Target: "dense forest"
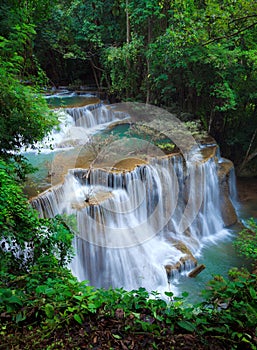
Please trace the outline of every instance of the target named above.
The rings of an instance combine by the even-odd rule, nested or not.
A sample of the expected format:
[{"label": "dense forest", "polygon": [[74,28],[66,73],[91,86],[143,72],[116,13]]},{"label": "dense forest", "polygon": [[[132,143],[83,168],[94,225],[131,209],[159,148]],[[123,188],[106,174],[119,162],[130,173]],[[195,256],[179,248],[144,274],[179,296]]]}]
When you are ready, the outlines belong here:
[{"label": "dense forest", "polygon": [[[110,101],[133,100],[150,103],[180,113],[182,119],[200,120],[202,127],[210,133],[218,142],[224,155],[233,160],[240,173],[256,155],[256,40],[257,6],[255,1],[246,0],[236,1],[191,1],[187,0],[165,1],[131,1],[73,1],[2,1],[0,14],[1,57],[5,67],[9,73],[18,68],[16,77],[25,82],[38,83],[50,87],[69,86],[74,88],[89,87],[106,92]],[[252,173],[256,174],[256,165],[253,161],[249,167]]]},{"label": "dense forest", "polygon": [[[0,251],[0,349],[238,349],[257,349],[256,323],[257,311],[256,275],[246,270],[231,270],[229,281],[216,275],[203,294],[204,301],[195,306],[185,301],[186,295],[175,297],[167,291],[168,304],[155,294],[151,295],[144,289],[128,292],[122,289],[98,290],[84,282],[78,282],[66,267],[73,254],[72,244],[73,234],[63,218],[39,219],[37,214],[30,206],[22,188],[23,181],[31,167],[17,151],[23,146],[35,146],[57,123],[56,117],[48,108],[42,93],[65,86],[72,90],[101,92],[109,102],[136,101],[159,106],[177,115],[181,120],[194,122],[216,139],[224,156],[233,160],[239,175],[257,176],[257,3],[253,0],[159,0],[2,0],[0,6]],[[239,252],[254,262],[257,258],[256,238],[257,228],[253,219],[248,228],[243,229],[236,244]]]}]

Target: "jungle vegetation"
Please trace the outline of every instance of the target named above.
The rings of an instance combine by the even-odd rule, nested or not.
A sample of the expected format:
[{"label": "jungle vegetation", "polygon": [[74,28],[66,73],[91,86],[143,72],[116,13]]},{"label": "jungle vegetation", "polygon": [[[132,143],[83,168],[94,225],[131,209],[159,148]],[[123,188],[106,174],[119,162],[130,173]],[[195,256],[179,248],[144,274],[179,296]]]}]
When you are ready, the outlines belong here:
[{"label": "jungle vegetation", "polygon": [[[190,305],[190,296],[175,297],[167,291],[168,303],[161,299],[155,291],[150,295],[143,289],[129,292],[121,289],[97,290],[86,282],[79,283],[66,267],[72,256],[72,233],[60,216],[51,220],[39,219],[22,190],[23,179],[29,169],[22,158],[14,156],[17,149],[31,145],[35,147],[57,122],[41,96],[43,90],[63,85],[76,89],[87,86],[105,92],[107,98],[114,101],[125,100],[139,101],[160,106],[192,121],[196,120],[218,141],[224,155],[232,159],[241,170],[254,160],[257,154],[257,74],[257,3],[252,0],[176,0],[172,1],[162,0],[90,0],[86,1],[72,0],[2,0],[0,6],[0,230],[0,321],[1,349],[186,349],[256,349],[257,286],[256,275],[248,271],[231,270],[228,281],[217,275],[202,294],[203,301],[196,305]],[[237,243],[238,252],[255,261],[256,257],[256,224],[251,220],[248,228],[242,232]]]}]

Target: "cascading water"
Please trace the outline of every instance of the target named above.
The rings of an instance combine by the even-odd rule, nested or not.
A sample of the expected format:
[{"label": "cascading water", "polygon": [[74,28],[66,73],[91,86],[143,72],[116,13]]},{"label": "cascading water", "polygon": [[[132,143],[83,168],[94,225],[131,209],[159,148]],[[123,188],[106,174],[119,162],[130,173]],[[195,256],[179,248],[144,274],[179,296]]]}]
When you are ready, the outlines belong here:
[{"label": "cascading water", "polygon": [[[71,265],[72,270],[79,280],[87,280],[96,287],[122,287],[128,290],[144,287],[149,291],[156,290],[161,292],[171,290],[177,294],[177,281],[187,275],[188,271],[195,267],[205,247],[229,236],[229,232],[226,227],[236,222],[237,218],[233,205],[235,198],[235,180],[232,163],[221,158],[216,143],[209,139],[202,146],[191,136],[178,119],[162,110],[144,105],[119,105],[119,109],[96,104],[77,108],[65,108],[58,111],[62,119],[59,131],[53,135],[54,148],[75,146],[68,152],[58,150],[51,160],[50,175],[48,179],[52,187],[32,200],[33,207],[37,209],[42,217],[52,217],[58,214],[64,215],[70,225],[70,215],[76,219],[76,232],[74,240],[75,256]],[[130,123],[139,123],[143,135],[142,139],[125,136],[118,140],[111,140],[111,144],[103,143],[104,147],[90,161],[88,150],[88,135],[95,133],[97,128],[103,129],[112,122],[121,121],[131,116]],[[164,136],[176,145],[173,154],[165,155],[149,137]],[[141,124],[142,117],[147,119]]]},{"label": "cascading water", "polygon": [[[33,207],[37,209],[42,217],[51,217],[57,214],[75,215],[77,224],[77,234],[74,240],[76,255],[71,266],[73,273],[81,280],[87,279],[95,287],[122,287],[129,290],[141,287],[151,290],[167,291],[172,277],[176,276],[178,271],[191,269],[196,263],[195,256],[200,252],[205,240],[213,239],[222,232],[225,234],[220,198],[220,180],[217,176],[221,160],[213,156],[205,158],[198,154],[198,158],[185,161],[181,154],[159,158],[154,158],[147,164],[142,164],[127,172],[107,171],[99,169],[74,169],[69,171],[62,185],[58,185],[43,193],[32,201]],[[176,293],[174,284],[171,289]]]},{"label": "cascading water", "polygon": [[52,132],[39,146],[42,152],[48,152],[62,148],[73,147],[79,145],[83,145],[88,142],[89,138],[98,131],[105,128],[110,124],[115,122],[119,122],[130,117],[125,113],[123,113],[105,105],[102,103],[96,103],[98,104],[86,105],[81,107],[65,108],[59,108],[54,111],[58,115],[59,125]]},{"label": "cascading water", "polygon": [[92,128],[98,125],[104,125],[104,124],[116,121],[123,119],[127,116],[122,113],[116,112],[109,108],[103,104],[99,104],[95,105],[89,105],[77,108],[78,107],[70,108],[66,108],[65,110],[73,119],[77,127]]},{"label": "cascading water", "polygon": [[[21,152],[38,170],[29,176],[29,181],[27,181],[27,192],[32,196],[39,192],[43,191],[53,184],[52,176],[55,172],[56,178],[55,184],[61,182],[65,173],[71,168],[77,166],[76,162],[79,158],[75,156],[88,144],[93,141],[96,134],[107,128],[113,123],[121,123],[129,117],[128,113],[121,112],[110,106],[108,107],[99,102],[95,104],[91,104],[77,108],[58,108],[54,110],[58,117],[59,123],[45,139],[36,145],[40,150],[40,156],[34,148],[28,149],[21,148]],[[87,166],[92,156],[90,150],[78,166]],[[87,125],[87,116],[91,116]],[[67,99],[72,96],[70,94],[64,98]],[[87,156],[89,161],[84,161]]]}]

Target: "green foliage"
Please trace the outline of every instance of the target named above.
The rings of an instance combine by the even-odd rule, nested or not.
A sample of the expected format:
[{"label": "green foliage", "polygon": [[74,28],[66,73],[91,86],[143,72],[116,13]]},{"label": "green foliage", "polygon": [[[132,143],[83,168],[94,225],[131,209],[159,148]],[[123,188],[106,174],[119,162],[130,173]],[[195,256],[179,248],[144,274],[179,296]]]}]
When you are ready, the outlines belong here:
[{"label": "green foliage", "polygon": [[24,73],[26,69],[25,65],[27,64],[24,56],[23,58],[25,48],[28,42],[31,42],[32,38],[35,34],[34,26],[29,24],[22,23],[20,24],[16,24],[11,30],[7,38],[0,36],[0,56],[2,61],[5,65],[9,72],[16,74]]},{"label": "green foliage", "polygon": [[[112,322],[112,328],[113,340],[122,342],[129,334],[144,334],[151,337],[158,342],[176,335],[192,335],[192,339],[197,339],[198,344],[205,344],[206,339],[214,345],[218,338],[223,348],[240,349],[243,345],[247,349],[255,349],[256,306],[256,276],[248,273],[233,272],[233,279],[228,281],[217,276],[210,282],[208,288],[204,291],[206,301],[194,306],[187,303],[188,296],[185,292],[181,297],[174,297],[171,292],[165,293],[171,301],[164,301],[157,292],[148,293],[143,287],[138,290],[126,291],[122,289],[95,289],[84,282],[79,282],[65,270],[57,270],[54,278],[49,278],[47,270],[43,268],[41,273],[46,275],[44,280],[37,277],[32,270],[32,276],[25,275],[19,280],[13,280],[12,287],[0,289],[0,310],[2,325],[1,335],[15,343],[13,336],[7,337],[7,329],[12,329],[16,323],[17,332],[20,327],[29,329],[32,324],[34,329],[40,326],[40,333],[31,333],[28,339],[29,343],[42,341],[46,335],[57,334],[64,328],[69,334],[68,329],[91,329],[83,337],[83,341],[90,339],[95,327],[99,330],[99,325],[103,322]],[[23,292],[16,287],[23,281]]]},{"label": "green foliage", "polygon": [[174,144],[170,142],[166,142],[158,143],[157,141],[156,146],[158,147],[162,150],[168,154],[173,152],[176,147],[175,144]]},{"label": "green foliage", "polygon": [[1,190],[0,205],[0,227],[1,235],[0,256],[1,278],[5,279],[4,275],[6,271],[15,274],[20,274],[25,271],[29,271],[32,267],[38,265],[51,268],[55,266],[64,266],[70,261],[72,254],[71,245],[73,237],[69,229],[63,222],[62,218],[58,217],[54,219],[44,220],[38,218],[38,213],[31,207],[23,193],[21,188],[17,181],[16,171],[14,166],[0,160],[0,186]]},{"label": "green foliage", "polygon": [[[129,43],[124,43],[121,47],[112,46],[108,48],[104,51],[104,55],[102,61],[104,66],[106,70],[105,74],[109,74],[112,83],[110,92],[116,95],[120,99],[128,97],[140,99],[140,91],[139,89],[142,79],[144,79],[142,69],[145,69],[144,64],[142,61],[143,49],[143,43],[141,37],[133,36]],[[139,67],[141,67],[141,72],[139,68]]]},{"label": "green foliage", "polygon": [[236,249],[238,250],[239,254],[240,254],[245,257],[254,261],[257,261],[257,224],[256,222],[253,218],[248,220],[246,224],[248,226],[240,232],[235,242]]},{"label": "green foliage", "polygon": [[132,0],[125,2],[111,0],[105,1],[89,1],[85,3],[75,0],[58,2],[47,13],[46,20],[32,23],[37,33],[35,40],[35,52],[39,60],[53,81],[62,84],[72,83],[77,80],[82,84],[94,84],[99,88],[106,88],[109,94],[119,99],[143,101],[161,106],[176,108],[177,111],[187,112],[201,121],[205,128],[219,143],[224,155],[238,162],[245,156],[256,124],[256,56],[256,1],[226,1],[222,3],[216,0],[197,2],[189,0],[161,1]]},{"label": "green foliage", "polygon": [[10,151],[19,151],[21,147],[26,147],[31,146],[35,148],[38,141],[41,141],[47,133],[51,131],[52,127],[57,123],[56,117],[50,112],[44,99],[29,87],[24,86],[9,74],[7,70],[3,68],[0,68],[0,77],[1,81],[0,92],[0,127],[1,131],[0,140],[0,154],[1,156],[9,154]]},{"label": "green foliage", "polygon": [[[224,6],[215,1],[210,1],[205,4],[188,1],[174,1],[171,5],[169,23],[165,33],[156,38],[148,47],[146,54],[150,62],[150,77],[151,95],[154,102],[170,105],[175,102],[184,111],[192,113],[201,119],[206,128],[218,141],[223,151],[229,157],[233,154],[237,154],[238,158],[242,157],[242,150],[247,148],[252,135],[252,131],[256,126],[256,104],[255,89],[252,84],[256,79],[256,44],[253,39],[256,34],[256,3],[241,1],[232,6],[229,0]],[[230,149],[227,146],[227,139],[230,139]],[[240,16],[243,10],[246,16]],[[233,147],[231,147],[232,137],[233,139]]]},{"label": "green foliage", "polygon": [[96,1],[91,0],[84,2],[75,0],[71,1],[60,1],[49,10],[51,18],[47,18],[36,27],[37,35],[35,53],[42,66],[56,84],[72,84],[75,80],[79,80],[84,84],[95,84],[100,87],[102,76],[102,69],[99,58],[104,47],[108,47],[114,43],[119,43],[123,41],[125,31],[123,27],[125,13],[121,9],[118,1]]},{"label": "green foliage", "polygon": [[14,75],[23,81],[30,84],[41,84],[41,87],[47,83],[46,76],[40,67],[36,58],[33,52],[34,40],[36,35],[35,26],[35,20],[39,21],[43,18],[47,18],[47,13],[42,14],[42,11],[47,10],[50,1],[45,1],[40,4],[32,0],[15,2],[7,0],[4,0],[0,5],[0,13],[5,15],[0,15],[0,54],[1,66],[5,67],[8,72]]},{"label": "green foliage", "polygon": [[207,318],[209,325],[205,325],[204,332],[213,331],[213,325],[216,324],[216,331],[224,337],[227,335],[231,338],[231,344],[246,343],[252,344],[251,349],[255,349],[255,342],[252,336],[248,333],[250,329],[254,329],[256,332],[256,318],[257,314],[256,303],[257,294],[256,296],[257,280],[256,275],[252,275],[247,272],[233,271],[233,279],[228,281],[223,279],[222,277],[216,276],[209,284],[209,288],[204,291],[205,297],[208,299],[206,305],[211,306],[213,309],[209,316],[213,318],[211,322],[209,318]]}]

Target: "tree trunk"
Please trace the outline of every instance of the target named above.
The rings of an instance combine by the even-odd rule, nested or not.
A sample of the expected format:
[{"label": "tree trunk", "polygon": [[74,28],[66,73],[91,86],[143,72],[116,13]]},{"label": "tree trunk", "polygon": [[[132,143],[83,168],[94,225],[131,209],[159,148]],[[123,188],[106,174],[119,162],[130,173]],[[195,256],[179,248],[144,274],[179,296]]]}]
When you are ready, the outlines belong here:
[{"label": "tree trunk", "polygon": [[255,129],[255,130],[252,137],[249,145],[245,156],[243,161],[239,169],[239,172],[243,171],[242,170],[248,162],[252,159],[257,155],[257,150],[255,149],[250,155],[250,151],[252,147],[254,141],[256,137],[257,131],[257,129]]},{"label": "tree trunk", "polygon": [[[150,68],[150,62],[148,58],[146,58],[147,67],[146,78],[146,104],[149,104],[150,102],[150,86],[149,82]],[[151,17],[148,17],[148,47],[151,42],[152,36],[152,24]]]},{"label": "tree trunk", "polygon": [[127,43],[131,42],[130,41],[130,22],[129,17],[128,4],[128,0],[126,0],[126,25],[127,39]]},{"label": "tree trunk", "polygon": [[196,277],[199,273],[205,269],[205,265],[203,264],[196,266],[188,275],[188,277],[192,278]]}]

